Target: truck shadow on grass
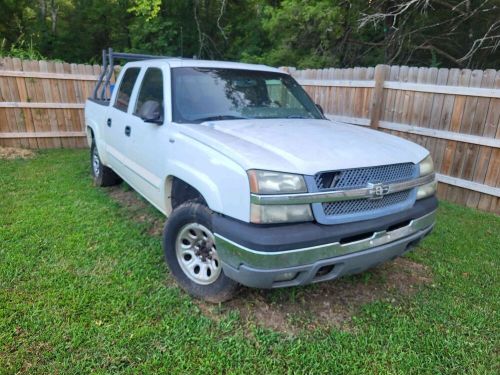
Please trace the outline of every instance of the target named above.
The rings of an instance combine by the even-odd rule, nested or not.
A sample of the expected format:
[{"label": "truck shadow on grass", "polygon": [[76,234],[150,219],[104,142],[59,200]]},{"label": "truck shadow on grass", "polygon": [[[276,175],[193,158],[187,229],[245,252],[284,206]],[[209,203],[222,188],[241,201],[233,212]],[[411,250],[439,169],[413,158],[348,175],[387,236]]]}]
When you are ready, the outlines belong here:
[{"label": "truck shadow on grass", "polygon": [[[269,290],[242,288],[237,297],[227,303],[216,305],[197,300],[193,300],[203,314],[217,322],[237,316],[242,324],[250,327],[257,326],[288,334],[295,334],[304,330],[335,328],[348,331],[353,329],[352,319],[366,304],[378,301],[397,305],[401,299],[416,292],[424,285],[432,282],[432,276],[428,268],[407,258],[398,258],[366,272],[332,281],[300,287]],[[148,235],[160,237],[164,224],[164,217],[127,185],[123,184],[106,190],[112,199],[119,203],[131,219],[143,225]],[[175,283],[169,275],[167,283],[173,287]]]}]

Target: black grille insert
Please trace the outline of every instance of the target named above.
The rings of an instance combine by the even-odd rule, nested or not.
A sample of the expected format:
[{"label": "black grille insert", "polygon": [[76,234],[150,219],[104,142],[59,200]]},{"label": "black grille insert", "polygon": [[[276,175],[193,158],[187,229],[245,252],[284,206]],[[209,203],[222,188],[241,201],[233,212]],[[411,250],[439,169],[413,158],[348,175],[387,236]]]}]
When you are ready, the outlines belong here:
[{"label": "black grille insert", "polygon": [[368,183],[390,183],[409,180],[415,177],[415,164],[411,163],[396,164],[381,166],[351,169],[318,173],[314,176],[316,185],[319,190],[329,190],[350,189],[366,187]]}]

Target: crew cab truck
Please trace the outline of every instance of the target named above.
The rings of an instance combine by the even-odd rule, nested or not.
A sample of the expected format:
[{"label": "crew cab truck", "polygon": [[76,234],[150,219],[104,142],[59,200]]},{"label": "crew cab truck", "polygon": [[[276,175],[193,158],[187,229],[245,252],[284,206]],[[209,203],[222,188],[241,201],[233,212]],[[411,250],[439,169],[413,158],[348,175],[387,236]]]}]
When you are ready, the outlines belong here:
[{"label": "crew cab truck", "polygon": [[[344,275],[357,273],[404,254],[430,232],[434,226],[437,204],[435,196],[436,183],[432,159],[423,147],[395,136],[361,127],[327,120],[321,110],[291,76],[275,68],[239,63],[141,56],[131,56],[135,60],[124,65],[110,96],[107,77],[113,64],[107,64],[107,71],[97,84],[93,97],[86,102],[85,115],[93,178],[97,186],[108,186],[124,180],[167,217],[162,240],[167,264],[179,285],[193,296],[215,302],[223,301],[232,297],[240,284],[258,288],[278,288],[331,280]],[[117,59],[111,50],[107,60]]]}]

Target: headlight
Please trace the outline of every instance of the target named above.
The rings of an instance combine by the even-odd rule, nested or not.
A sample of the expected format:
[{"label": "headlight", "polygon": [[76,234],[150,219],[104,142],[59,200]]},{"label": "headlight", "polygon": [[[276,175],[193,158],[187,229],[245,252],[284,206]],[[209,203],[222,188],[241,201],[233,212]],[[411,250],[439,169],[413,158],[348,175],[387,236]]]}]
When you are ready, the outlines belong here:
[{"label": "headlight", "polygon": [[433,181],[433,182],[420,186],[417,190],[417,194],[416,198],[417,200],[425,198],[435,194],[435,193],[437,189],[437,181]]},{"label": "headlight", "polygon": [[[434,195],[437,189],[437,181],[434,181],[419,187],[418,186],[416,199],[418,200]],[[425,176],[434,173],[434,166],[433,161],[430,155],[429,155],[419,163],[419,172],[420,176]]]},{"label": "headlight", "polygon": [[312,221],[313,217],[310,206],[309,204],[293,205],[261,205],[251,204],[251,212],[250,214],[252,223],[261,224],[282,223],[286,223]]},{"label": "headlight", "polygon": [[419,163],[419,166],[420,176],[424,176],[430,174],[434,172],[434,166],[433,161],[430,155],[429,155]]},{"label": "headlight", "polygon": [[[302,193],[307,192],[305,181],[302,175],[293,174],[259,170],[249,170],[248,173],[251,193],[256,194],[285,194]],[[290,205],[263,205],[251,204],[250,217],[251,215],[251,222],[261,224],[284,223],[312,221],[313,217],[310,204]]]},{"label": "headlight", "polygon": [[252,193],[261,194],[276,194],[299,193],[307,192],[306,184],[302,175],[283,173],[259,170],[249,170],[248,173],[250,184],[250,189]]}]

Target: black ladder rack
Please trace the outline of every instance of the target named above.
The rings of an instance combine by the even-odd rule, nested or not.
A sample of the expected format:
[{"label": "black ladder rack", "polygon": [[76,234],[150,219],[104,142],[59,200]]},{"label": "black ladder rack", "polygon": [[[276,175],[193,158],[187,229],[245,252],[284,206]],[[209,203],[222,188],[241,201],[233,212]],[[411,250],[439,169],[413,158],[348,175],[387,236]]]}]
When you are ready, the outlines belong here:
[{"label": "black ladder rack", "polygon": [[104,50],[102,51],[103,67],[102,71],[99,76],[92,95],[92,99],[106,102],[111,99],[107,95],[108,89],[113,72],[115,60],[121,60],[136,61],[154,59],[160,59],[169,58],[168,56],[164,56],[141,54],[128,53],[114,52],[112,48],[108,48],[108,51]]}]

